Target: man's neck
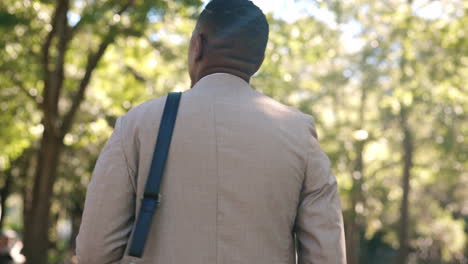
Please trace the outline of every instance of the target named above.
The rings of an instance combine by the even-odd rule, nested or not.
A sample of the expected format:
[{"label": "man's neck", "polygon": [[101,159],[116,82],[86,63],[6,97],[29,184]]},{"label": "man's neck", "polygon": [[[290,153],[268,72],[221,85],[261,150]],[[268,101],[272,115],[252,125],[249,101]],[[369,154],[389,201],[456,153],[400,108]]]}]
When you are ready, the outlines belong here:
[{"label": "man's neck", "polygon": [[211,67],[204,70],[199,73],[197,78],[192,83],[191,87],[193,87],[199,80],[208,75],[216,73],[226,73],[231,74],[238,77],[242,79],[248,83],[250,83],[250,80],[251,76],[237,69],[224,66],[220,66],[218,67]]}]

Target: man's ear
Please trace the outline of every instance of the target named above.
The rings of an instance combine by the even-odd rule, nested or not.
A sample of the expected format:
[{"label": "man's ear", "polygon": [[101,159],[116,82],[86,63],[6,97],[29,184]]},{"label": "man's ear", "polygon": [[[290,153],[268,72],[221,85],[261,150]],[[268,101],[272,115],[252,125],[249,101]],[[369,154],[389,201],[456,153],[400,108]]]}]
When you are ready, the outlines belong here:
[{"label": "man's ear", "polygon": [[194,48],[195,56],[194,56],[196,61],[198,61],[202,59],[204,55],[205,44],[205,40],[203,35],[202,34],[198,34],[195,36],[194,43]]}]

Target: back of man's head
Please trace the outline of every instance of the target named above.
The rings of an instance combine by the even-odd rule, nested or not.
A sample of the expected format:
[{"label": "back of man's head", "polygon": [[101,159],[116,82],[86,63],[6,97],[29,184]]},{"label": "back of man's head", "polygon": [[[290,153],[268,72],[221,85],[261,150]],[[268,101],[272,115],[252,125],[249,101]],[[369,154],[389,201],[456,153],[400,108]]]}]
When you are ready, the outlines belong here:
[{"label": "back of man's head", "polygon": [[201,13],[197,23],[197,31],[206,37],[206,48],[208,53],[212,51],[217,54],[218,52],[235,59],[260,66],[263,60],[268,39],[269,30],[269,26],[265,16],[261,10],[249,0],[212,0]]}]

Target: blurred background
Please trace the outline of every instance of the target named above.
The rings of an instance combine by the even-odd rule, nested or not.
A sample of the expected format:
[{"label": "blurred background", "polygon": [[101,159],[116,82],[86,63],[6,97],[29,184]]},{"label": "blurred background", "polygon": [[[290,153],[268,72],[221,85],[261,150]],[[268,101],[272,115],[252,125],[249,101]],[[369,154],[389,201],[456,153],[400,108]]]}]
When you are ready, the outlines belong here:
[{"label": "blurred background", "polygon": [[[338,179],[346,228],[348,263],[468,263],[468,78],[468,1],[460,0],[274,0],[253,0],[267,13],[270,24],[270,40],[264,65],[251,82],[254,88],[282,102],[314,116],[321,145],[332,161],[334,172]],[[87,186],[98,154],[112,131],[116,118],[146,100],[189,88],[186,57],[188,42],[196,17],[206,3],[199,0],[124,0],[106,1],[84,0],[1,0],[0,5],[0,223],[0,262],[8,252],[17,263],[23,263],[25,255],[32,264],[59,263],[75,263],[73,253]]]}]

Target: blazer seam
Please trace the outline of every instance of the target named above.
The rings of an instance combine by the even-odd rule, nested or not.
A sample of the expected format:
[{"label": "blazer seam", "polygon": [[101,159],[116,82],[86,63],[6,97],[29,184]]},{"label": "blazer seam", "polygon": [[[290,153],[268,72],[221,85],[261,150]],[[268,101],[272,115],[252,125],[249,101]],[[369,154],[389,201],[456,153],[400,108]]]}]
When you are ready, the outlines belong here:
[{"label": "blazer seam", "polygon": [[[311,117],[306,119],[310,122],[308,122],[308,125],[312,125],[312,131],[307,131],[308,139],[307,145],[306,143],[307,149],[306,147],[304,155],[305,159],[304,161],[305,163],[304,168],[304,172],[302,182],[302,186],[300,196],[302,196],[302,192],[305,187],[307,177],[307,173],[309,168],[309,162],[314,148],[313,144],[314,139],[317,143],[318,145],[318,139],[316,136],[315,122],[313,116],[308,116]],[[301,199],[299,199],[300,203]]]},{"label": "blazer seam", "polygon": [[[293,225],[292,230],[293,233],[296,234],[296,223],[298,214],[302,200],[304,191],[305,191],[305,187],[307,176],[307,172],[309,168],[309,159],[313,152],[313,144],[311,141],[315,140],[319,141],[318,140],[314,135],[314,131],[310,132],[306,126],[307,142],[309,144],[304,144],[307,146],[303,154],[304,159],[303,162],[303,174],[301,186],[301,189],[299,193],[298,201],[296,209],[296,214]],[[307,125],[311,124],[313,129],[315,130],[315,122],[313,117],[307,118],[307,115],[304,114],[303,117],[305,117],[304,121],[308,121]]]},{"label": "blazer seam", "polygon": [[215,244],[216,250],[215,248],[216,254],[216,263],[218,263],[218,217],[219,211],[218,213],[219,207],[219,201],[218,197],[219,193],[219,179],[218,148],[218,141],[216,125],[216,115],[215,106],[216,102],[212,103],[213,119],[213,125],[215,137],[215,150],[216,170],[216,175],[215,173],[216,179],[216,215],[215,236]]},{"label": "blazer seam", "polygon": [[305,187],[307,175],[309,156],[311,153],[310,151],[306,151],[305,157],[305,161],[303,177],[299,194],[298,201],[296,208],[296,213],[292,230],[295,235],[297,232],[297,221],[298,215],[301,205],[301,203],[304,197]]},{"label": "blazer seam", "polygon": [[122,152],[122,154],[124,158],[127,175],[131,183],[133,191],[136,193],[136,188],[135,183],[133,178],[132,180],[132,175],[133,173],[130,168],[127,156],[125,152],[125,149],[123,145],[123,141],[119,130],[121,130],[123,125],[124,120],[124,117],[123,116],[118,119],[119,125],[116,125],[116,130],[118,138],[119,144],[120,142],[119,146]]},{"label": "blazer seam", "polygon": [[[309,164],[310,156],[313,152],[312,150],[313,146],[309,144],[308,143],[308,147],[306,149],[304,155],[303,153],[303,157],[305,157],[304,162],[304,171],[302,181],[301,190],[299,196],[298,210],[300,204],[302,195],[305,188],[306,181],[307,177],[307,173],[309,168]],[[313,140],[313,134],[312,136],[311,134],[312,138],[310,138],[308,139]]]}]

